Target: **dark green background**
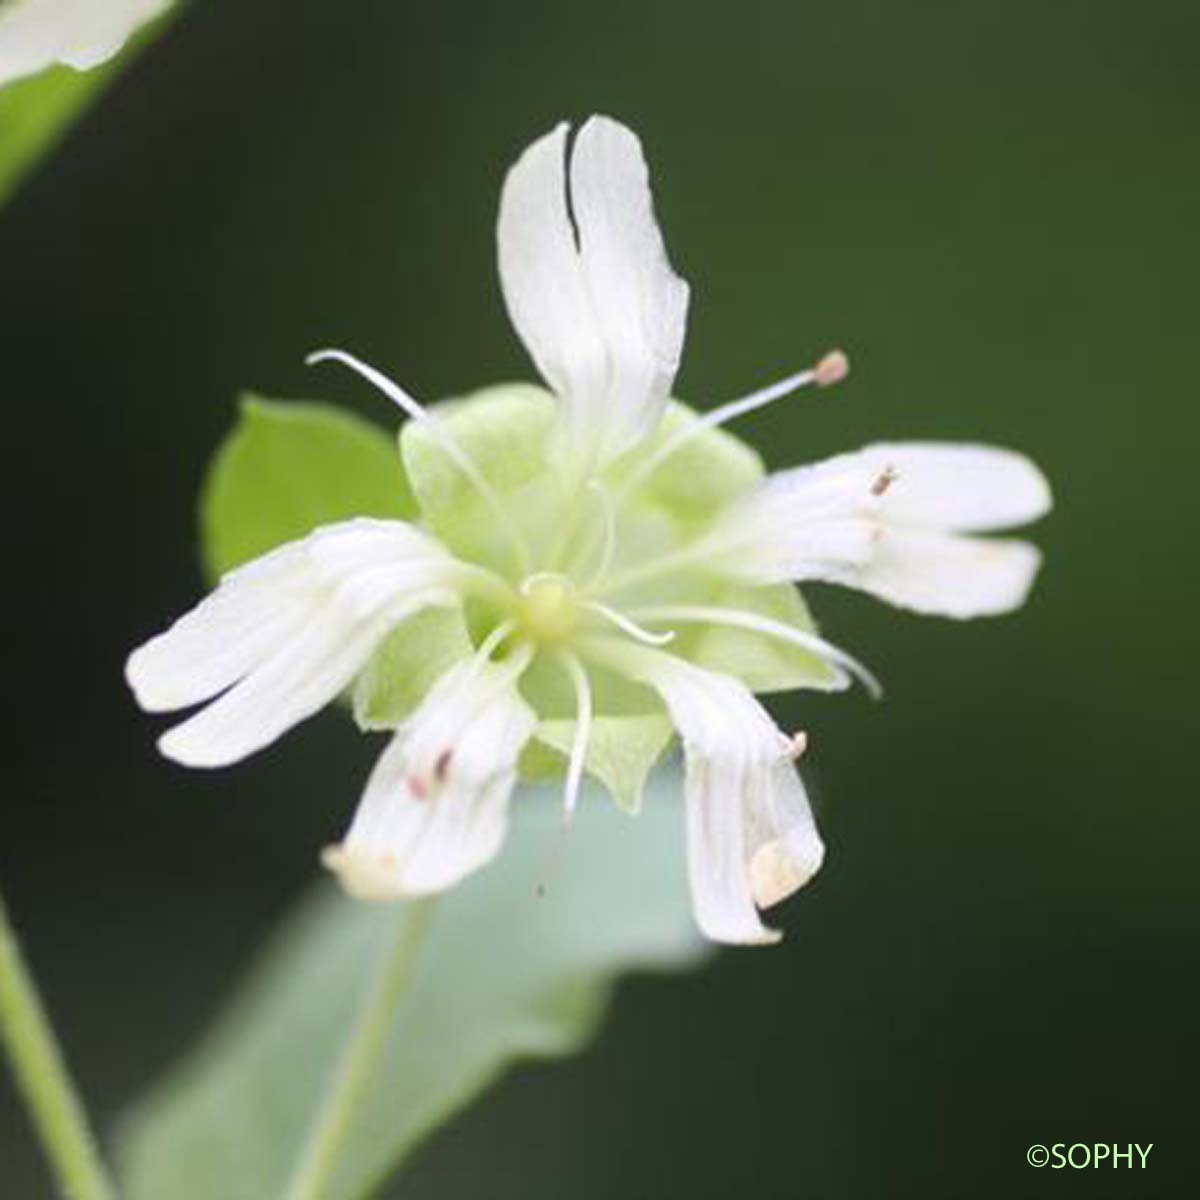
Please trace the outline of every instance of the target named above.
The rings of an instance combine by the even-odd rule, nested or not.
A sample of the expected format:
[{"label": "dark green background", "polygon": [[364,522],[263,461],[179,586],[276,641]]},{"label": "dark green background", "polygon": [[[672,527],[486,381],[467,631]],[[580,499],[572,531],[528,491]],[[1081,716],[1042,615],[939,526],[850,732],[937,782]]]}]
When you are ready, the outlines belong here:
[{"label": "dark green background", "polygon": [[[967,625],[915,618],[824,590],[809,594],[829,633],[880,670],[889,698],[795,697],[773,706],[814,738],[807,770],[830,848],[827,870],[779,914],[790,935],[779,950],[727,953],[707,973],[625,986],[600,1042],[569,1065],[523,1069],[419,1154],[394,1192],[409,1199],[677,1198],[1182,1196],[1195,1193],[1197,945],[1197,570],[1193,550],[1200,500],[1196,276],[1200,252],[1200,9],[1189,0],[770,3],[240,3],[197,3],[116,85],[1,216],[7,699],[0,874],[84,1085],[105,1119],[164,1068],[225,992],[347,817],[373,750],[331,714],[235,771],[193,774],[159,760],[119,676],[124,653],[198,595],[194,493],[239,388],[334,399],[391,420],[351,379],[302,368],[305,352],[331,342],[363,353],[427,398],[530,371],[500,307],[491,235],[501,175],[520,147],[561,117],[609,111],[644,136],[672,258],[695,290],[681,396],[704,406],[788,372],[834,343],[851,350],[856,372],[842,389],[781,405],[741,426],[777,466],[885,437],[979,438],[1029,451],[1053,479],[1058,507],[1036,533],[1049,561],[1030,606],[1016,617]],[[1023,1159],[1031,1142],[1154,1142],[1147,1171],[1033,1171]],[[7,1089],[0,1096],[0,1192],[6,1200],[50,1195],[24,1120]]]}]

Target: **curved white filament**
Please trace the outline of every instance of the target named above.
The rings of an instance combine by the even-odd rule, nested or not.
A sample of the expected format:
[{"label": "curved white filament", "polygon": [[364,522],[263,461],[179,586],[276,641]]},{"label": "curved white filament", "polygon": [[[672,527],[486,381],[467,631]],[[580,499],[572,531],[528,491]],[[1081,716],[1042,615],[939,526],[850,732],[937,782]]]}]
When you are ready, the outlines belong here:
[{"label": "curved white filament", "polygon": [[807,368],[745,396],[729,402],[699,416],[678,430],[637,466],[618,488],[615,502],[617,508],[667,460],[689,441],[704,432],[771,403],[815,382],[820,382],[817,368]]},{"label": "curved white filament", "polygon": [[523,571],[527,571],[531,564],[531,552],[520,528],[476,464],[445,427],[444,423],[380,371],[345,351],[334,349],[323,349],[307,355],[304,362],[310,366],[329,361],[336,361],[346,366],[364,378],[390,399],[408,415],[428,428],[446,454],[453,460],[506,530]]},{"label": "curved white filament", "polygon": [[784,623],[749,611],[711,606],[674,605],[640,607],[633,614],[640,619],[719,624],[758,632],[790,643],[819,657],[848,672],[862,683],[874,699],[882,698],[882,685],[870,670],[844,651],[819,636],[802,631]]},{"label": "curved white filament", "polygon": [[569,823],[572,819],[577,806],[593,720],[593,698],[586,670],[575,655],[563,652],[558,656],[572,682],[576,699],[576,722],[564,787],[564,820]]},{"label": "curved white filament", "polygon": [[490,660],[498,647],[516,628],[517,624],[516,620],[505,620],[495,627],[484,639],[477,648],[475,652],[475,659],[478,663],[483,664]]},{"label": "curved white filament", "polygon": [[592,600],[587,602],[582,606],[602,617],[635,640],[641,643],[654,646],[664,646],[674,640],[676,634],[672,631],[656,633],[643,627],[629,616],[600,601]]},{"label": "curved white filament", "polygon": [[528,575],[519,586],[520,593],[528,598],[539,585],[546,583],[552,583],[560,585],[565,591],[570,592],[574,586],[570,577],[560,572],[549,570],[541,570]]}]

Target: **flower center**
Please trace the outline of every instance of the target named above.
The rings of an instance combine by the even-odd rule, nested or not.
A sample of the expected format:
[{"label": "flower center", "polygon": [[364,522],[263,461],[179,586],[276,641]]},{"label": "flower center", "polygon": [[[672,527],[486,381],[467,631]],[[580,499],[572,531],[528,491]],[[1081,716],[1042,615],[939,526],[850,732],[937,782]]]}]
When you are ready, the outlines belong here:
[{"label": "flower center", "polygon": [[573,584],[566,576],[547,572],[529,576],[521,586],[522,601],[518,616],[519,625],[531,639],[541,643],[561,643],[570,639],[578,627],[580,611]]}]

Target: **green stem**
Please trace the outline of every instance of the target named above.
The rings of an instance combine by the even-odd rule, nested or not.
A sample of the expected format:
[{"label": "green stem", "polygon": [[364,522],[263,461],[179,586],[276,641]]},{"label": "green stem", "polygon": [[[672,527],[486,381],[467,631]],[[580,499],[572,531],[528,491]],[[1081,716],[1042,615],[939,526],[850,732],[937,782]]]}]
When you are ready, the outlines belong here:
[{"label": "green stem", "polygon": [[72,1083],[47,1016],[25,964],[0,897],[0,1035],[11,1060],[18,1087],[30,1113],[62,1195],[70,1200],[112,1200],[117,1195],[99,1155],[78,1095]]},{"label": "green stem", "polygon": [[433,913],[434,901],[430,899],[412,903],[407,909],[394,942],[371,985],[362,1008],[346,1042],[328,1092],[315,1121],[286,1194],[288,1200],[322,1200],[353,1117],[369,1083],[372,1072],[409,981]]}]

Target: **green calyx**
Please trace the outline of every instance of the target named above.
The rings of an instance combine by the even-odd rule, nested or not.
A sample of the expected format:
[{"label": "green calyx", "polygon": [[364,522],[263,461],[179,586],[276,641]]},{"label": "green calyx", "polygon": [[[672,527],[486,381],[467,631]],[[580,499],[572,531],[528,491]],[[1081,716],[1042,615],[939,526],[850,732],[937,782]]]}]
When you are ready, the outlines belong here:
[{"label": "green calyx", "polygon": [[[537,779],[561,775],[573,736],[576,698],[559,661],[589,635],[638,636],[613,621],[641,606],[678,604],[733,607],[811,634],[815,626],[793,586],[747,587],[724,581],[688,550],[711,520],[763,478],[763,464],[754,450],[723,430],[704,429],[645,475],[638,470],[661,444],[697,418],[686,406],[671,402],[657,433],[593,478],[574,470],[557,439],[557,401],[542,388],[514,383],[485,389],[432,409],[437,424],[411,421],[400,430],[400,456],[375,426],[327,406],[246,400],[238,423],[214,459],[201,502],[206,559],[215,574],[323,525],[361,515],[419,521],[489,587],[476,589],[466,573],[461,607],[425,610],[397,626],[356,681],[352,696],[354,716],[363,728],[392,728],[412,712],[437,677],[503,624],[512,631],[499,653],[520,638],[534,645],[535,657],[519,686],[543,722],[522,761],[522,772]],[[646,775],[669,743],[670,728],[660,702],[647,688],[588,664],[596,718],[585,769],[626,807],[635,810]],[[704,667],[736,675],[755,692],[837,687],[840,679],[822,660],[786,642],[752,630],[694,624],[640,630],[650,639],[674,633],[667,650]],[[478,471],[473,480],[446,446],[451,441]]]}]

